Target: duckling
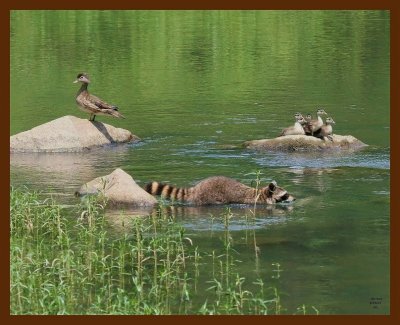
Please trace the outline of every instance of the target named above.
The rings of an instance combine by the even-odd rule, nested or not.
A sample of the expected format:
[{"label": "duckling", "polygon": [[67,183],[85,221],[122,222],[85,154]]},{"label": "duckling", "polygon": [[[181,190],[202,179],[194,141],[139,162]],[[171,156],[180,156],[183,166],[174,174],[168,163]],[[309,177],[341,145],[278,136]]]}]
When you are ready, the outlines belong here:
[{"label": "duckling", "polygon": [[87,73],[79,73],[76,80],[72,83],[82,82],[82,85],[78,92],[76,96],[76,101],[80,109],[85,112],[90,114],[89,121],[94,121],[96,116],[96,115],[100,115],[113,116],[119,118],[125,118],[122,114],[118,112],[118,107],[109,104],[105,102],[99,98],[89,93],[87,89],[90,82],[89,77]]},{"label": "duckling", "polygon": [[321,116],[322,115],[327,115],[327,113],[323,110],[325,109],[318,109],[317,112],[317,119],[315,120],[311,120],[308,124],[311,131],[311,135],[314,135],[314,131],[315,132],[320,129],[323,125],[324,124],[322,119]]},{"label": "duckling", "polygon": [[295,116],[296,121],[294,125],[295,126],[293,126],[283,129],[280,135],[280,136],[293,135],[303,135],[305,134],[304,131],[302,124],[306,123],[305,119],[303,117],[300,113],[296,113]]},{"label": "duckling", "polygon": [[331,117],[327,117],[325,123],[314,135],[315,136],[324,140],[325,140],[325,137],[332,141],[334,141],[333,140],[332,136],[333,132],[332,124],[335,124],[335,122]]},{"label": "duckling", "polygon": [[311,135],[312,131],[311,130],[311,123],[310,123],[312,119],[312,115],[311,114],[307,114],[305,118],[306,123],[303,124],[303,128],[305,132],[306,135]]}]

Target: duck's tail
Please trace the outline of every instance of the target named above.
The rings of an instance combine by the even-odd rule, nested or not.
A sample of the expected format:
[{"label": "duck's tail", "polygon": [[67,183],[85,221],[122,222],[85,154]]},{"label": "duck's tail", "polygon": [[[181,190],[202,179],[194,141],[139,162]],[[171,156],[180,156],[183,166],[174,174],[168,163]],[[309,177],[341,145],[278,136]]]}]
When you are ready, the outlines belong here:
[{"label": "duck's tail", "polygon": [[117,118],[121,118],[125,119],[125,117],[118,111],[118,107],[114,106],[113,109],[110,110],[110,114],[115,117]]}]

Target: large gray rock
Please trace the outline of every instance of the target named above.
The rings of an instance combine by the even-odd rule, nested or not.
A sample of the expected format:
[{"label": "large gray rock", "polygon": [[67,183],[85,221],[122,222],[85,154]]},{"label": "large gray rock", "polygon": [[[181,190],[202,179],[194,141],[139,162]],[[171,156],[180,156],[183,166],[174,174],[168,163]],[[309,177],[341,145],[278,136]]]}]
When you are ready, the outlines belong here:
[{"label": "large gray rock", "polygon": [[247,148],[252,149],[272,151],[307,151],[331,149],[358,149],[367,145],[354,137],[350,135],[343,136],[334,134],[336,135],[332,135],[332,140],[327,139],[323,140],[312,136],[300,135],[293,135],[283,136],[271,139],[267,139],[246,141],[243,145]]},{"label": "large gray rock", "polygon": [[143,206],[152,206],[157,204],[157,200],[151,195],[144,190],[134,181],[132,177],[121,169],[117,168],[109,175],[98,177],[91,181],[81,186],[80,190],[75,193],[77,196],[81,196],[89,194],[94,195],[92,194],[103,195],[109,201],[107,202],[115,205],[122,204],[145,207]]},{"label": "large gray rock", "polygon": [[33,128],[27,131],[19,133],[10,137],[10,152],[74,152],[115,143],[123,143],[141,140],[129,131],[124,129],[114,127],[110,125],[97,121],[90,121],[86,119],[81,119],[74,116],[65,116]]}]

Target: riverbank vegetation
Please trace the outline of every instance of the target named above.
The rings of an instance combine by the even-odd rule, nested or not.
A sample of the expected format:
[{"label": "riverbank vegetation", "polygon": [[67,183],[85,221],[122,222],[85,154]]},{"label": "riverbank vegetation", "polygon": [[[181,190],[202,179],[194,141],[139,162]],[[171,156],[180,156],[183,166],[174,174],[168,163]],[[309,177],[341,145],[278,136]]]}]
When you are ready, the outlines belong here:
[{"label": "riverbank vegetation", "polygon": [[[10,189],[10,314],[268,314],[319,313],[314,306],[300,306],[297,310],[289,311],[282,306],[279,290],[262,279],[250,283],[243,274],[238,274],[236,267],[241,261],[230,240],[229,225],[231,215],[228,209],[222,217],[225,228],[221,247],[211,252],[200,251],[195,242],[185,234],[185,229],[172,217],[162,213],[161,209],[149,216],[133,218],[129,224],[130,230],[119,236],[109,233],[105,216],[104,203],[91,198],[72,208],[59,205],[51,199],[43,199],[39,193],[21,189]],[[276,274],[280,277],[279,264],[275,264]],[[255,257],[257,260],[257,248],[255,243]]]}]

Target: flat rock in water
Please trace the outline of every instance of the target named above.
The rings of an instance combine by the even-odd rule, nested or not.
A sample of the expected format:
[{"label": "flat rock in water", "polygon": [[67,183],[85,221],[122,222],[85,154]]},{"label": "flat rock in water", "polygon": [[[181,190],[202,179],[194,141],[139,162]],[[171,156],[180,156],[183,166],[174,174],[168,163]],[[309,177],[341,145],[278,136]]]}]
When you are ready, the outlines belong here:
[{"label": "flat rock in water", "polygon": [[358,149],[367,145],[349,134],[344,136],[335,134],[331,136],[332,140],[327,139],[323,140],[312,136],[300,135],[293,135],[283,136],[271,139],[266,139],[246,141],[243,145],[247,148],[252,149],[271,151],[309,151],[331,149]]},{"label": "flat rock in water", "polygon": [[118,143],[124,143],[136,141],[140,141],[140,139],[129,131],[121,128],[116,128],[110,125],[97,121],[90,121],[86,119],[81,119],[74,116],[65,116],[38,126],[24,132],[19,133],[10,137],[10,152],[77,152],[92,148]]},{"label": "flat rock in water", "polygon": [[81,186],[81,188],[75,193],[77,196],[90,195],[102,195],[113,205],[117,205],[121,204],[128,205],[145,207],[157,204],[156,198],[149,194],[136,183],[131,176],[121,169],[117,167],[111,174],[95,178],[95,179]]}]

